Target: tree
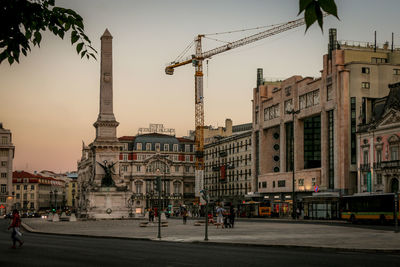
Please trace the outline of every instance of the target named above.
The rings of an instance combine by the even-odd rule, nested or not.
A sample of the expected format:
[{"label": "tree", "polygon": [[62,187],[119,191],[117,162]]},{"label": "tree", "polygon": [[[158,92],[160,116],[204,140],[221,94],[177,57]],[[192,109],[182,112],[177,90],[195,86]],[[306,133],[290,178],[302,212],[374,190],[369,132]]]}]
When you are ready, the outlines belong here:
[{"label": "tree", "polygon": [[307,31],[309,27],[317,21],[322,31],[323,29],[323,11],[334,16],[339,19],[338,15],[337,14],[337,7],[334,0],[299,0],[299,11],[298,15],[300,15],[304,10],[304,16],[306,23],[306,31]]},{"label": "tree", "polygon": [[85,55],[88,60],[91,57],[96,59],[97,51],[91,46],[91,42],[84,32],[83,18],[73,10],[55,6],[55,0],[1,0],[0,9],[0,16],[2,19],[0,26],[0,65],[6,58],[11,66],[15,61],[19,63],[20,52],[27,57],[27,52],[31,50],[31,45],[39,46],[42,39],[41,31],[49,31],[62,39],[66,33],[70,32],[71,44],[76,44],[76,50],[82,59]]}]

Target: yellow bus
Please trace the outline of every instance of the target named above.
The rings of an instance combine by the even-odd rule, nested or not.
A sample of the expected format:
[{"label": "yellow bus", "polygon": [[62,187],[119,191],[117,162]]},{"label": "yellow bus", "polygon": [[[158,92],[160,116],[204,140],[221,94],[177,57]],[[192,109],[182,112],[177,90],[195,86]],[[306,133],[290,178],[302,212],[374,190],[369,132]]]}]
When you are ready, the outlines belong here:
[{"label": "yellow bus", "polygon": [[[363,221],[372,220],[381,222],[382,224],[389,221],[393,221],[394,217],[395,198],[395,194],[391,193],[379,193],[381,194],[373,193],[364,193],[360,194],[356,194],[351,196],[346,196],[342,197],[340,205],[341,209],[341,218],[349,221],[353,223],[357,221]],[[397,216],[400,220],[400,213],[399,204],[397,200]]]}]

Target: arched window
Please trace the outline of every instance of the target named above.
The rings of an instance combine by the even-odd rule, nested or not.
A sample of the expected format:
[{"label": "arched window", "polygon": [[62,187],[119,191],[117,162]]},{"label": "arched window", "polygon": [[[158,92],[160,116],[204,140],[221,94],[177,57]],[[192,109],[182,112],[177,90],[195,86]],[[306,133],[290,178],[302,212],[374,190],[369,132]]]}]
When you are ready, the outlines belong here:
[{"label": "arched window", "polygon": [[158,168],[159,172],[160,170],[160,174],[169,174],[170,172],[170,168],[168,164],[162,161],[157,160],[149,163],[146,168],[146,172],[149,173],[156,173]]}]

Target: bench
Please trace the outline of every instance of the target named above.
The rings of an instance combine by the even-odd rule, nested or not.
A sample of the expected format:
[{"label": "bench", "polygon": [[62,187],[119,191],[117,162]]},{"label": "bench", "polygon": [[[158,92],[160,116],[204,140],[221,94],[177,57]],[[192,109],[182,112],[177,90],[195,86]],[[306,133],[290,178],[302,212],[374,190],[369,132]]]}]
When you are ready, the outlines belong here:
[{"label": "bench", "polygon": [[147,227],[149,222],[141,222],[139,226],[142,227]]}]

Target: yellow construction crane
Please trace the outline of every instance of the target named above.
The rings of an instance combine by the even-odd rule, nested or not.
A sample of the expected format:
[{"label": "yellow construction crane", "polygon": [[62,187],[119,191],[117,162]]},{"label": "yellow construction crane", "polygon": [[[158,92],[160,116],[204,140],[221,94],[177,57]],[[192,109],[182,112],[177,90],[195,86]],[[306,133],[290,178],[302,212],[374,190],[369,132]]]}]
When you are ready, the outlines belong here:
[{"label": "yellow construction crane", "polygon": [[[166,65],[165,72],[168,75],[173,75],[175,68],[192,63],[195,68],[195,143],[196,155],[195,168],[196,166],[195,175],[195,181],[196,185],[203,184],[204,170],[204,113],[203,90],[203,61],[213,56],[260,40],[303,25],[305,24],[304,18],[303,18],[285,23],[249,36],[236,41],[230,42],[225,45],[215,48],[205,52],[202,52],[202,39],[208,35],[202,34],[197,35],[194,40],[195,46],[195,54],[188,58],[182,59],[178,59]],[[195,194],[199,197],[199,191],[204,188],[197,188]],[[187,47],[183,53],[187,52],[190,47]],[[328,14],[324,14],[325,17]]]}]

